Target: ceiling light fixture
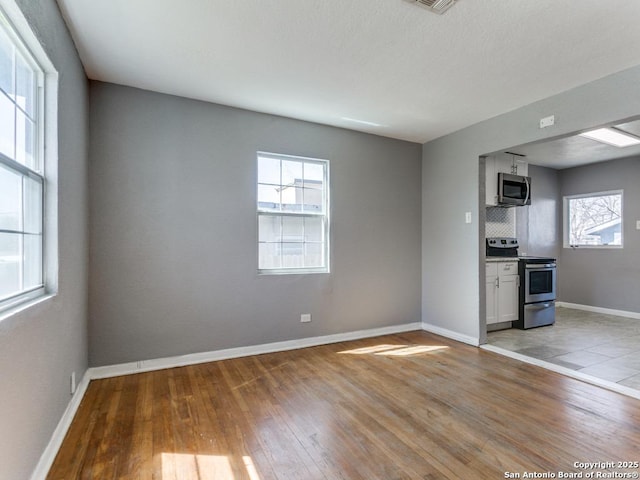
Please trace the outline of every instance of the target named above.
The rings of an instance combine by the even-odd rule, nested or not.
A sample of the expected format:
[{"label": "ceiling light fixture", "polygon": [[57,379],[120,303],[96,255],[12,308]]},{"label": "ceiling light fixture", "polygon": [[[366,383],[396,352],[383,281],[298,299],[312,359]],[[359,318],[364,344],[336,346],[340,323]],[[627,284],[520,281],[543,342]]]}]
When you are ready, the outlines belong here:
[{"label": "ceiling light fixture", "polygon": [[412,0],[431,11],[438,14],[442,14],[452,6],[456,3],[457,0]]},{"label": "ceiling light fixture", "polygon": [[640,144],[640,138],[637,137],[612,127],[607,127],[586,132],[579,134],[580,136],[594,140],[603,143],[621,148]]}]

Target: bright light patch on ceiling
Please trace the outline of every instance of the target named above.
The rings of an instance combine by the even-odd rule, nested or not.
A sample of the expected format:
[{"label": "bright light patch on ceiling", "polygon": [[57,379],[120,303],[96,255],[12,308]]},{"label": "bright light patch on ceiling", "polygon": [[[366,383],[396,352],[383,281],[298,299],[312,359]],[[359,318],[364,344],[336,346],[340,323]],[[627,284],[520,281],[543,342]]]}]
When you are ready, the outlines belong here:
[{"label": "bright light patch on ceiling", "polygon": [[640,138],[631,135],[614,128],[602,128],[578,134],[581,136],[610,145],[618,147],[626,147],[640,144]]},{"label": "bright light patch on ceiling", "polygon": [[347,117],[341,117],[341,119],[347,121],[361,124],[370,126],[381,127],[382,125],[377,123],[361,120],[351,118]]}]

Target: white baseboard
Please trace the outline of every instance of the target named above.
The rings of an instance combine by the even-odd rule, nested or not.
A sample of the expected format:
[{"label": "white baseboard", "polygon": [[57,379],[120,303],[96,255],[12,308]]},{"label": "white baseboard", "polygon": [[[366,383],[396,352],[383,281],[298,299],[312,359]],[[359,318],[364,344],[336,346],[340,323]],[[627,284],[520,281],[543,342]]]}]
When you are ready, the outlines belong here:
[{"label": "white baseboard", "polygon": [[41,456],[29,480],[44,480],[46,477],[53,463],[61,445],[73,420],[81,402],[85,394],[91,379],[88,370],[78,385],[59,422],[55,429],[49,442]]},{"label": "white baseboard", "polygon": [[436,334],[442,336],[464,343],[471,345],[476,347],[480,345],[479,339],[437,326],[424,322],[422,324],[422,329],[428,332]]},{"label": "white baseboard", "polygon": [[165,369],[240,357],[291,350],[398,333],[420,330],[424,330],[475,346],[479,345],[478,340],[449,330],[423,323],[417,322],[406,324],[328,335],[252,346],[235,348],[177,356],[126,363],[100,367],[89,368],[83,378],[67,407],[37,465],[29,480],[44,480],[54,460],[74,417],[91,380]]},{"label": "white baseboard", "polygon": [[108,366],[89,368],[90,379],[99,379],[164,369],[222,360],[254,355],[299,349],[309,347],[392,334],[417,330],[421,330],[421,323],[414,323],[335,334],[252,346],[242,347],[170,357],[126,363]]},{"label": "white baseboard", "polygon": [[620,384],[591,376],[585,374],[556,364],[539,359],[530,357],[489,344],[483,344],[480,348],[530,364],[538,366],[587,383],[635,398],[640,400],[640,391]]},{"label": "white baseboard", "polygon": [[617,316],[636,319],[640,319],[640,313],[599,307],[577,304],[565,302],[556,302],[556,306],[580,310],[587,311],[595,313],[600,313]]}]

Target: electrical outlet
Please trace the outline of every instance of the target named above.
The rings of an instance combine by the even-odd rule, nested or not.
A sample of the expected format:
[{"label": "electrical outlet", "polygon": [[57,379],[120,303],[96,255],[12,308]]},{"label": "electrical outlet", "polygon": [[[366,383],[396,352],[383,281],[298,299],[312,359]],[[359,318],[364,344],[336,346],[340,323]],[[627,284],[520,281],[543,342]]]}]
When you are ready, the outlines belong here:
[{"label": "electrical outlet", "polygon": [[470,224],[472,221],[472,212],[465,212],[465,223]]},{"label": "electrical outlet", "polygon": [[76,376],[75,372],[73,372],[71,373],[70,382],[70,388],[72,396],[75,393],[76,389]]},{"label": "electrical outlet", "polygon": [[307,323],[311,322],[311,314],[301,314],[300,318],[300,322],[303,323]]},{"label": "electrical outlet", "polygon": [[553,126],[555,122],[555,117],[556,116],[553,115],[546,117],[540,119],[540,129],[545,128],[551,126]]}]

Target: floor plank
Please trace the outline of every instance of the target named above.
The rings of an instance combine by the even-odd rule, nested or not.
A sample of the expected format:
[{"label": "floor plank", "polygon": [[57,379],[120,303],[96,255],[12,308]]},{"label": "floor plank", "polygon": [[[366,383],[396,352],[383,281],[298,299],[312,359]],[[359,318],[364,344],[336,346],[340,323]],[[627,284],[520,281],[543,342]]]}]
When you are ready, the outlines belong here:
[{"label": "floor plank", "polygon": [[630,398],[546,370],[424,332],[411,332],[393,335],[100,380],[92,381],[47,478],[52,480],[81,478],[86,479],[220,480],[351,479],[505,479],[505,472],[581,472],[573,467],[575,461],[638,461],[640,438],[640,401]]}]

